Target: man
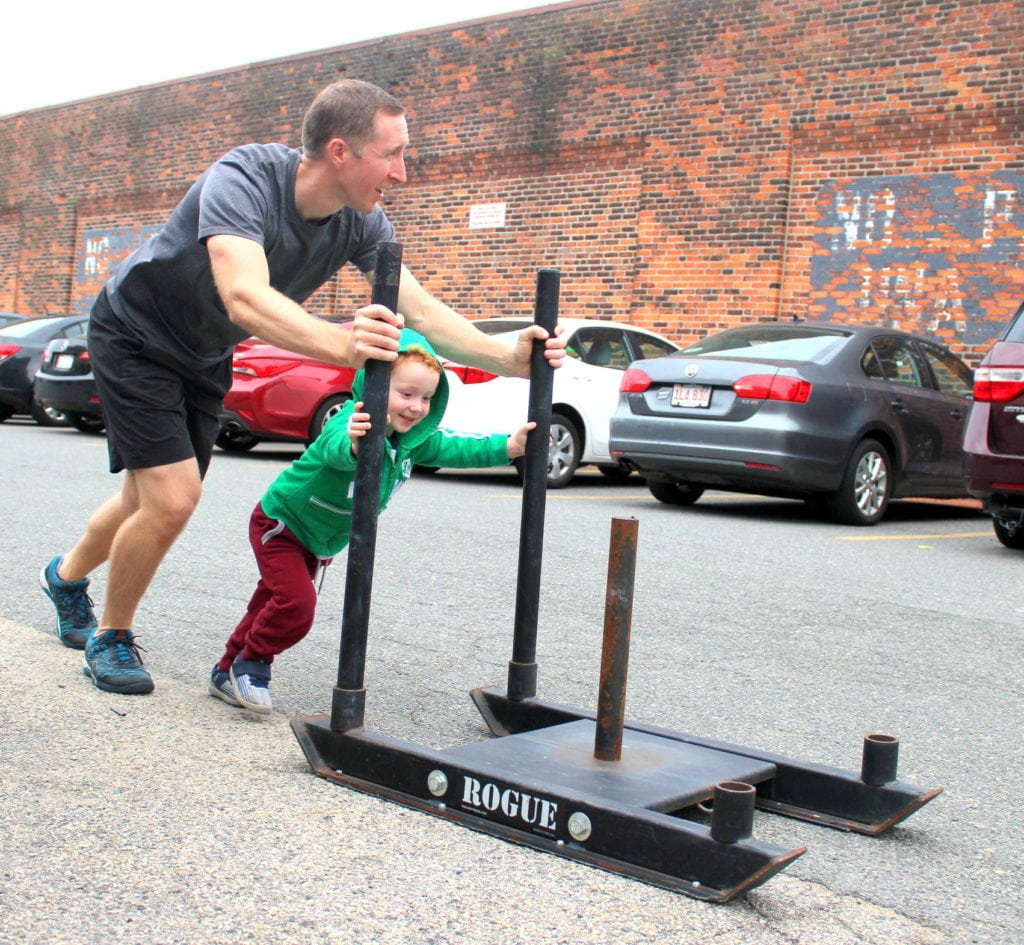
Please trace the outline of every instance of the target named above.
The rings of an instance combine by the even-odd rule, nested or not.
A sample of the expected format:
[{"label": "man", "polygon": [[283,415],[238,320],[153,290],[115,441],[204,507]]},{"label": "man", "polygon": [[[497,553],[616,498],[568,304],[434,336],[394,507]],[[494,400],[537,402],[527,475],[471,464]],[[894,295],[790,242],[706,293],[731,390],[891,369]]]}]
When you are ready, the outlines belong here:
[{"label": "man", "polygon": [[[403,265],[396,314],[374,304],[357,310],[351,333],[310,316],[299,305],[348,261],[355,264],[371,283],[378,244],[393,239],[393,229],[379,204],[388,188],[404,182],[408,131],[403,107],[394,97],[369,83],[343,79],[320,92],[304,118],[301,151],[280,145],[245,145],[226,154],[194,183],[161,231],[120,265],[94,303],[90,324],[90,354],[106,420],[111,472],[127,471],[120,491],[93,513],[83,534],[70,550],[41,569],[40,584],[57,609],[57,635],[66,646],[84,650],[84,672],[100,690],[125,694],[151,693],[154,683],[142,663],[132,629],[137,608],[160,564],[194,512],[219,428],[219,408],[230,385],[232,345],[250,335],[330,362],[361,366],[368,357],[394,360],[402,321],[427,337],[442,355],[502,374],[528,376],[532,339],[544,338],[549,364],[560,366],[565,343],[534,326],[524,331],[514,349],[499,343],[426,292]],[[107,596],[98,624],[88,594],[89,574],[109,560]]]}]

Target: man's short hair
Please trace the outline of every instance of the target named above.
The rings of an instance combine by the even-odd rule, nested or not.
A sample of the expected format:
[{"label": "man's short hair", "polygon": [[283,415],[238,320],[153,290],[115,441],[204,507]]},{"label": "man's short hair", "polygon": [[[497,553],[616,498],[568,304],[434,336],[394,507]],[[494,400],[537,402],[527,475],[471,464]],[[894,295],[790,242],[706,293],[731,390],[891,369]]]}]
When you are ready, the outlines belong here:
[{"label": "man's short hair", "polygon": [[320,158],[327,143],[334,138],[342,138],[357,153],[373,136],[378,112],[390,115],[404,115],[405,109],[393,95],[370,83],[354,79],[345,79],[336,82],[322,90],[313,101],[304,118],[302,130],[302,144],[305,154],[313,159]]}]

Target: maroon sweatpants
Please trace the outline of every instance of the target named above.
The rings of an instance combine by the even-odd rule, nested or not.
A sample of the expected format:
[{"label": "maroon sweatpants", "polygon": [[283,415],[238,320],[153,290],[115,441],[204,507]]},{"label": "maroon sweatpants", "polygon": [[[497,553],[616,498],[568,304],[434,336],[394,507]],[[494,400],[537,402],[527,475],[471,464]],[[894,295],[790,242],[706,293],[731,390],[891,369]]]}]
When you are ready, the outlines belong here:
[{"label": "maroon sweatpants", "polygon": [[238,654],[244,659],[272,662],[275,656],[302,640],[310,630],[314,619],[317,596],[314,580],[320,561],[300,543],[284,524],[265,515],[258,503],[250,518],[249,537],[261,576],[244,616],[228,640],[225,652],[218,665],[226,672]]}]

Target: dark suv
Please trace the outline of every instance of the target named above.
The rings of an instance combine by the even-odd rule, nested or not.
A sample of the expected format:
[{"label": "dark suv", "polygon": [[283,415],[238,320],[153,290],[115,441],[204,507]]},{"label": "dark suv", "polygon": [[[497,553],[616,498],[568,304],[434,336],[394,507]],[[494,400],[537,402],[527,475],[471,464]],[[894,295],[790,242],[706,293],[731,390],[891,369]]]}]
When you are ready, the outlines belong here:
[{"label": "dark suv", "polygon": [[982,500],[986,511],[992,516],[994,531],[1000,542],[1008,548],[1024,550],[1024,303],[1016,312],[1004,333],[983,358],[975,373],[973,389],[973,404],[964,433],[964,472],[966,486],[970,494]]}]

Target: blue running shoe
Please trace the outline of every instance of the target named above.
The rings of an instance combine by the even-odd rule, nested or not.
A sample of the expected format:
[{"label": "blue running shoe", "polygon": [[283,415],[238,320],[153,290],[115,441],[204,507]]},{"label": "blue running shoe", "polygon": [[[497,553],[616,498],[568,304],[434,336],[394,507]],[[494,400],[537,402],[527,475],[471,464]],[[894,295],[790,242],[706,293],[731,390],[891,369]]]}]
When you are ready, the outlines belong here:
[{"label": "blue running shoe", "polygon": [[272,713],[273,703],[269,686],[271,679],[271,663],[264,661],[242,659],[240,655],[235,660],[229,672],[233,693],[243,707],[255,713],[268,714]]},{"label": "blue running shoe", "polygon": [[154,688],[153,680],[145,668],[139,655],[140,648],[131,630],[109,630],[91,634],[85,646],[83,673],[89,677],[97,688],[109,692],[128,695],[151,693]]},{"label": "blue running shoe", "polygon": [[68,582],[58,577],[58,568],[62,558],[58,556],[42,569],[39,576],[39,582],[42,589],[55,605],[57,613],[56,633],[61,642],[67,647],[80,650],[84,649],[88,638],[97,625],[93,609],[93,603],[87,592],[90,580],[86,579],[75,582]]},{"label": "blue running shoe", "polygon": [[210,694],[237,708],[242,705],[236,697],[228,672],[221,669],[216,663],[212,669],[208,686]]}]

